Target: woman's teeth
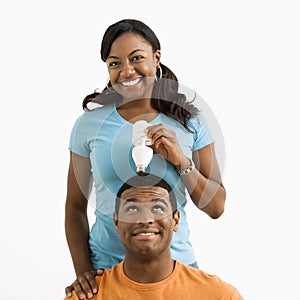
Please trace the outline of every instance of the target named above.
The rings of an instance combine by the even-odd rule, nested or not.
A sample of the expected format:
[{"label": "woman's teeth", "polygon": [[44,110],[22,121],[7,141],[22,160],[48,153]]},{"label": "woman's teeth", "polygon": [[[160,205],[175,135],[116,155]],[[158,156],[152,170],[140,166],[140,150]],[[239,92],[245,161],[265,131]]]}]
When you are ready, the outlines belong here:
[{"label": "woman's teeth", "polygon": [[138,78],[136,79],[131,81],[123,82],[121,83],[125,86],[132,86],[136,84],[140,81],[140,78]]}]

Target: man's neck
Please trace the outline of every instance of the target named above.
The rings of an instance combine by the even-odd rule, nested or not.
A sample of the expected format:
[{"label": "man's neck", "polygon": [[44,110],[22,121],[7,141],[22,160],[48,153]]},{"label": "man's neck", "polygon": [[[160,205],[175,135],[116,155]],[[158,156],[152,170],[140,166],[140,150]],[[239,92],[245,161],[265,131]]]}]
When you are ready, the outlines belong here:
[{"label": "man's neck", "polygon": [[160,281],[168,277],[173,271],[176,262],[172,260],[170,256],[148,259],[141,259],[127,255],[124,262],[124,272],[127,277],[136,282],[141,283],[152,283]]}]

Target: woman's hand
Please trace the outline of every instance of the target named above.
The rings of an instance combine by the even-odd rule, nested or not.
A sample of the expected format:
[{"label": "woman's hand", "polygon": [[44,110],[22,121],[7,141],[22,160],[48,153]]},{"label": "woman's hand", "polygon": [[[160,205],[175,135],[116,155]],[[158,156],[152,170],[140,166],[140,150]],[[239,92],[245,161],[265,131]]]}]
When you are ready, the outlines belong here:
[{"label": "woman's hand", "polygon": [[152,143],[151,148],[159,155],[173,164],[176,169],[182,169],[186,168],[190,165],[190,161],[187,158],[182,151],[177,139],[176,134],[173,130],[162,124],[156,124],[158,125],[153,125],[146,128],[145,132],[150,139],[151,137]]},{"label": "woman's hand", "polygon": [[95,276],[102,276],[104,271],[103,269],[99,269],[97,270],[92,270],[85,272],[82,274],[77,276],[77,278],[71,285],[66,287],[65,289],[65,293],[68,298],[70,298],[72,294],[73,289],[77,295],[79,299],[92,298],[94,294],[98,293],[98,288],[96,283]]},{"label": "woman's hand", "polygon": [[[180,177],[187,189],[192,200],[197,207],[209,215],[210,217],[215,219],[222,215],[224,209],[224,205],[226,197],[226,192],[224,187],[222,184],[221,176],[213,144],[210,144],[193,152],[193,156],[192,158],[196,167],[189,175]],[[145,131],[148,137],[152,139],[152,146],[150,146],[155,152],[174,165],[177,170],[185,169],[190,166],[190,161],[184,154],[178,142],[175,132],[162,124],[148,126]]]}]

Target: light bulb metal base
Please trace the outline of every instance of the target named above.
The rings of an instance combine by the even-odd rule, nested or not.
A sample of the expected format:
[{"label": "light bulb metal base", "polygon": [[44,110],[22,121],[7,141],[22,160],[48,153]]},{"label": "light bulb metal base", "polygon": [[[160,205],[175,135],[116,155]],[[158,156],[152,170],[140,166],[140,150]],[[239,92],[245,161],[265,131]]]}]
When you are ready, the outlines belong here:
[{"label": "light bulb metal base", "polygon": [[144,174],[146,171],[146,166],[144,165],[137,165],[136,168],[136,173],[139,174]]}]

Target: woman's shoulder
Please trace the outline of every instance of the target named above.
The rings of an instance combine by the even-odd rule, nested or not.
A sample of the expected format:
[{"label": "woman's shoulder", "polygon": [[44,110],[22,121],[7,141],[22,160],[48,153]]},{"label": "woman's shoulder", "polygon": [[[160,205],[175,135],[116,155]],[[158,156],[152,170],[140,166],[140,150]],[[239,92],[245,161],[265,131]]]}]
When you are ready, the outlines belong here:
[{"label": "woman's shoulder", "polygon": [[94,126],[98,126],[108,118],[115,110],[115,109],[113,105],[106,105],[104,106],[94,107],[93,109],[87,110],[83,112],[78,116],[77,117],[74,123],[73,127],[78,129],[81,128],[86,128],[84,129],[90,128],[94,128]]},{"label": "woman's shoulder", "polygon": [[115,105],[113,104],[108,104],[106,105],[94,105],[89,108],[89,110],[84,111],[80,117],[86,120],[91,120],[95,118],[99,120],[101,120],[101,117],[106,117],[111,113],[115,111]]},{"label": "woman's shoulder", "polygon": [[197,131],[202,128],[208,129],[208,126],[205,114],[201,111],[198,111],[197,113],[191,116],[188,122],[188,124],[189,128],[193,130],[193,129]]},{"label": "woman's shoulder", "polygon": [[188,131],[193,132],[198,132],[201,128],[206,126],[205,119],[205,118],[201,112],[197,112],[197,114],[191,116],[187,122],[187,126],[190,130],[187,130],[181,122],[172,117],[165,114],[161,113],[159,119],[156,120],[158,121],[169,127],[174,129],[175,130],[183,130],[184,132]]}]

